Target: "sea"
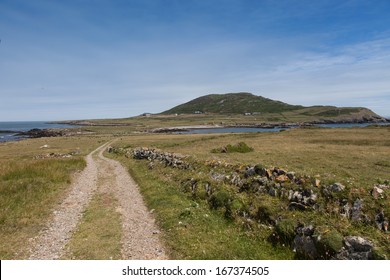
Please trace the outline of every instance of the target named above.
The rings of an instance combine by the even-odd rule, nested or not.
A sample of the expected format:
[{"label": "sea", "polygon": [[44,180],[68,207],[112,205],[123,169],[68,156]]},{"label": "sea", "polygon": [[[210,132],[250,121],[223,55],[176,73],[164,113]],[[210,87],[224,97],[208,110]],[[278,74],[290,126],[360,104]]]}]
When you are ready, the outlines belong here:
[{"label": "sea", "polygon": [[[25,122],[0,122],[0,142],[5,142],[18,140],[26,138],[25,137],[17,135],[16,131],[27,131],[36,128],[40,129],[57,128],[70,128],[75,127],[74,125],[62,124],[58,124],[50,122],[40,121],[29,121]],[[269,128],[240,127],[227,127],[225,128],[218,128],[196,129],[192,129],[187,131],[179,132],[177,134],[201,134],[224,133],[238,133],[261,132],[276,132],[290,128],[279,127]],[[343,124],[322,124],[316,125],[320,127],[333,128],[366,127],[364,126],[374,125],[371,123],[345,123]],[[377,123],[377,125],[389,125],[389,123]]]},{"label": "sea", "polygon": [[[222,128],[222,127],[211,128],[195,129],[191,129],[187,131],[181,131],[175,134],[202,134],[225,133],[239,133],[262,132],[278,132],[282,130],[290,129],[295,127],[294,126],[290,127],[282,127],[276,126],[272,128],[243,127],[226,127]],[[390,125],[390,123],[335,123],[333,124],[323,124],[313,125],[315,126],[327,128],[342,128],[361,127],[365,127],[371,125]]]},{"label": "sea", "polygon": [[15,132],[23,131],[23,132],[36,128],[40,129],[57,128],[70,128],[75,126],[64,124],[58,124],[45,121],[20,121],[18,122],[0,122],[0,142],[5,142],[19,140],[25,138],[25,137],[16,135],[17,133]]}]

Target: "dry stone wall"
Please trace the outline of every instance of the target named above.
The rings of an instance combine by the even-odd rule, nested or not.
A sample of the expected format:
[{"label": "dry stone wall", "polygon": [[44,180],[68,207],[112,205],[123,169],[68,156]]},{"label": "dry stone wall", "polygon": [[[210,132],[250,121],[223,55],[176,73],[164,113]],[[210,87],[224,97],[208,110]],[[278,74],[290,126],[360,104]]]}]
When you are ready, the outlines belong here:
[{"label": "dry stone wall", "polygon": [[[285,211],[316,211],[320,213],[329,211],[324,205],[332,205],[332,211],[339,215],[341,219],[345,219],[353,223],[363,223],[371,225],[384,232],[388,231],[388,218],[378,202],[375,216],[365,212],[365,200],[358,198],[351,201],[347,198],[348,188],[339,182],[323,186],[319,179],[304,175],[298,175],[294,172],[285,170],[277,167],[267,168],[260,164],[241,168],[223,161],[214,160],[205,162],[197,162],[180,154],[165,152],[159,149],[140,147],[133,149],[121,149],[109,147],[107,152],[123,154],[127,157],[131,157],[137,160],[149,160],[148,169],[153,169],[156,162],[168,167],[180,169],[188,173],[188,178],[180,184],[183,190],[190,193],[195,197],[202,190],[211,208],[226,207],[225,215],[230,217],[234,214],[241,216],[249,221],[264,222],[276,227],[274,235],[277,240],[287,240],[297,254],[310,259],[332,258],[337,259],[374,259],[374,243],[366,238],[358,236],[342,236],[336,231],[332,229],[324,233],[312,224],[304,225],[296,221],[292,223],[288,233],[284,232],[278,224],[283,225],[283,218],[270,216],[262,208],[251,213],[241,210],[233,214],[231,206],[232,198],[225,194],[216,192],[217,186],[221,184],[228,185],[238,193],[257,194],[268,195],[286,202]],[[389,185],[375,185],[371,192],[373,199],[377,201],[389,198]],[[208,167],[209,171],[207,180],[200,180],[192,177],[200,165]]]}]

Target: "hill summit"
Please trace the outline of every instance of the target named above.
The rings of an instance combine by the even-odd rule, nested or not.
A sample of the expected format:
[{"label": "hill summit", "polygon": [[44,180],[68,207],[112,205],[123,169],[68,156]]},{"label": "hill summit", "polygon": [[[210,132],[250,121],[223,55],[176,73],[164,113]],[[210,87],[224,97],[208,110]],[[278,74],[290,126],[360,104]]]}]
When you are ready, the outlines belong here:
[{"label": "hill summit", "polygon": [[305,107],[293,105],[255,95],[251,93],[243,92],[238,93],[213,94],[202,96],[163,112],[160,114],[194,114],[195,112],[202,113],[229,114],[260,113],[278,113],[301,109]]},{"label": "hill summit", "polygon": [[213,94],[202,96],[168,110],[161,113],[162,115],[177,114],[201,114],[205,115],[209,114],[220,115],[255,115],[261,117],[264,121],[283,122],[303,122],[326,123],[362,123],[371,122],[373,123],[389,121],[364,107],[346,107],[324,106],[311,106],[307,107],[299,105],[293,105],[245,92],[239,93]]}]

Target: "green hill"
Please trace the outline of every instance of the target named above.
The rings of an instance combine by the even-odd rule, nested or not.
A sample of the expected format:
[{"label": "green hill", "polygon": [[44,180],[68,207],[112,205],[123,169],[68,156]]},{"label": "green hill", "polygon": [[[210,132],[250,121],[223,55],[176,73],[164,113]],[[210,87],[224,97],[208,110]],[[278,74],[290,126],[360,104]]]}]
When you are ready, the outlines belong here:
[{"label": "green hill", "polygon": [[312,106],[308,107],[297,105],[293,105],[244,92],[240,93],[213,94],[202,96],[163,112],[159,115],[185,114],[188,115],[198,114],[207,115],[252,115],[265,121],[278,122],[318,122],[322,123],[331,122],[382,122],[387,120],[366,108],[360,107]]},{"label": "green hill", "polygon": [[368,108],[359,107],[312,106],[308,107],[297,105],[293,105],[254,95],[250,93],[240,92],[242,93],[213,94],[202,96],[158,114],[145,114],[135,117],[120,119],[84,120],[61,122],[63,123],[92,126],[131,126],[135,129],[145,128],[146,131],[154,128],[184,126],[193,126],[209,124],[221,124],[233,126],[243,125],[250,126],[256,126],[265,124],[286,123],[368,123],[389,122],[386,119],[376,114]]},{"label": "green hill", "polygon": [[250,93],[229,93],[225,94],[212,94],[200,97],[183,104],[177,106],[169,110],[163,112],[160,114],[192,114],[196,112],[222,114],[233,114],[256,113],[277,113],[291,111],[304,108],[303,106],[297,106],[254,95]]}]

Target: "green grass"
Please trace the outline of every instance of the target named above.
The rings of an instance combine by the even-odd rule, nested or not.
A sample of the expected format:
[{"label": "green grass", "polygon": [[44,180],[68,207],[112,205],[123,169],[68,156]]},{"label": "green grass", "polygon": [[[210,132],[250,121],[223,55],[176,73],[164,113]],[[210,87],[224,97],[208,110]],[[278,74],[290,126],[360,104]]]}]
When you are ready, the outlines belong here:
[{"label": "green grass", "polygon": [[37,232],[43,225],[52,210],[50,206],[55,204],[65,193],[69,184],[71,179],[70,175],[76,170],[80,170],[85,166],[85,162],[81,157],[76,159],[62,159],[64,160],[53,159],[31,162],[15,162],[11,164],[2,165],[0,169],[0,203],[1,207],[0,218],[0,238],[1,242],[0,257],[3,259],[8,259],[19,258],[20,249],[25,246],[27,239]]},{"label": "green grass", "polygon": [[296,106],[273,100],[259,96],[256,96],[250,93],[231,93],[227,94],[213,94],[200,97],[186,103],[177,106],[167,111],[163,112],[163,114],[192,114],[197,111],[212,113],[216,113],[239,114],[256,112],[267,113],[277,113],[295,110],[303,108],[302,106]]},{"label": "green grass", "polygon": [[[151,188],[156,192],[145,196],[152,200],[163,201],[161,210],[158,202],[152,205],[163,224],[167,216],[172,218],[172,226],[179,221],[178,216],[191,226],[196,225],[195,231],[199,233],[210,228],[217,232],[223,224],[240,232],[238,244],[244,248],[248,241],[243,236],[257,236],[264,247],[264,255],[252,254],[253,258],[263,258],[269,254],[269,258],[292,258],[284,253],[279,256],[271,254],[267,248],[269,244],[265,240],[272,239],[273,230],[270,232],[257,224],[244,219],[234,214],[243,209],[266,225],[279,216],[282,219],[314,225],[321,232],[333,232],[323,245],[325,253],[339,245],[339,236],[360,235],[373,240],[378,251],[390,256],[389,234],[378,230],[372,223],[367,225],[343,219],[336,213],[339,206],[334,202],[321,197],[319,201],[324,209],[320,211],[286,211],[287,205],[285,201],[265,195],[251,194],[250,190],[241,191],[233,187],[216,183],[210,179],[209,174],[214,173],[230,174],[244,171],[246,166],[260,164],[265,167],[277,166],[289,171],[310,177],[309,183],[316,178],[320,180],[322,186],[336,182],[346,185],[347,191],[338,196],[352,202],[358,198],[363,199],[365,213],[372,219],[379,209],[384,209],[386,217],[390,217],[390,205],[388,199],[375,201],[370,194],[370,190],[379,181],[384,182],[389,179],[390,170],[387,164],[390,148],[387,144],[390,134],[389,128],[372,128],[330,129],[298,129],[275,133],[261,133],[226,135],[214,135],[209,137],[196,135],[146,135],[122,139],[117,145],[133,147],[142,145],[191,156],[187,160],[193,163],[193,170],[183,171],[156,164],[151,172],[147,167],[147,162],[136,162],[123,158],[124,163],[129,165],[142,188]],[[242,141],[255,149],[252,153],[225,153],[211,154],[209,148]],[[210,211],[209,216],[216,215],[217,220],[209,223],[202,223],[197,211]],[[208,199],[202,186],[209,181],[214,189],[214,194]],[[183,183],[192,179],[198,181],[199,185],[193,190],[188,186],[183,188]],[[246,258],[251,258],[249,252],[239,250],[230,254]],[[172,246],[177,246],[173,242],[176,237],[168,235],[173,229],[168,226],[167,242]],[[200,258],[199,253],[173,255],[185,258]],[[176,216],[170,212],[175,208],[174,204],[181,205],[176,211]],[[214,246],[213,241],[223,238],[216,235],[208,246]],[[178,198],[171,201],[167,198],[172,196],[173,191]],[[221,249],[211,257],[221,258],[217,254],[223,254]],[[200,206],[194,210],[191,206],[194,201]],[[203,236],[199,236],[201,243],[204,244]],[[168,193],[162,184],[170,188]],[[231,243],[224,250],[230,250]],[[313,188],[315,192],[320,193],[319,189]]]},{"label": "green grass", "polygon": [[[48,220],[51,212],[67,193],[72,173],[83,168],[85,164],[82,157],[107,140],[112,132],[121,136],[115,145],[130,148],[140,146],[160,148],[165,151],[189,155],[187,159],[196,169],[184,171],[157,164],[149,171],[147,161],[137,161],[120,156],[114,156],[126,165],[139,184],[149,209],[153,208],[171,258],[178,259],[292,259],[294,255],[288,245],[288,227],[285,228],[287,237],[284,242],[270,243],[275,232],[271,222],[280,215],[283,220],[315,225],[319,232],[330,232],[324,244],[324,251],[339,247],[340,235],[360,235],[373,240],[379,252],[390,256],[389,233],[381,232],[371,224],[355,223],[342,219],[335,212],[338,206],[332,202],[325,203],[321,216],[315,211],[285,211],[286,202],[268,195],[252,195],[249,190],[241,191],[226,184],[216,184],[209,177],[211,173],[243,172],[248,165],[275,166],[319,179],[322,185],[339,182],[347,186],[347,192],[340,194],[351,201],[357,198],[363,199],[365,214],[374,215],[379,206],[384,209],[386,217],[390,217],[389,192],[384,199],[375,201],[370,194],[372,187],[379,182],[384,183],[389,181],[390,127],[378,127],[342,129],[296,129],[275,133],[230,134],[216,135],[169,135],[131,134],[131,129],[121,132],[121,128],[100,128],[105,137],[98,136],[40,139],[0,144],[0,201],[1,205],[0,222],[0,259],[25,259],[28,239],[34,237]],[[110,216],[115,223],[117,213],[112,211],[116,201],[107,195],[98,195],[93,200],[94,208],[87,210],[81,228],[77,234],[69,258],[118,258],[118,234],[111,232],[104,233],[105,228],[98,229],[99,235],[93,236],[94,225],[103,224]],[[255,150],[249,153],[210,153],[210,148],[243,142]],[[77,150],[81,153],[70,159],[51,159],[33,160],[34,155],[53,152],[67,153]],[[143,128],[155,126],[165,121],[153,119],[138,118]],[[208,181],[214,188],[214,199],[208,199],[203,187]],[[194,193],[182,183],[192,179],[198,180],[199,184]],[[261,222],[246,219],[236,214],[240,211],[245,211],[258,218]],[[183,123],[187,121],[167,117],[166,124]],[[213,119],[206,116],[197,118],[194,122],[209,122]],[[99,242],[109,253],[105,255],[99,251]],[[103,210],[94,206],[104,205],[103,201],[111,201]],[[45,144],[50,145],[48,149],[39,148]],[[229,121],[236,121],[233,115]],[[219,163],[213,166],[205,163]],[[86,242],[87,235],[92,238]]]},{"label": "green grass", "polygon": [[245,153],[252,152],[253,150],[253,148],[248,146],[245,142],[239,142],[239,143],[231,145],[232,144],[229,144],[225,146],[220,148],[216,148],[211,150],[211,153],[235,153],[233,152],[241,153]]},{"label": "green grass", "polygon": [[156,218],[163,232],[163,239],[168,247],[170,257],[174,259],[288,259],[292,257],[291,251],[282,246],[274,246],[267,241],[270,231],[266,229],[259,231],[248,230],[245,226],[239,226],[227,219],[217,210],[211,210],[207,202],[194,198],[190,195],[182,192],[178,186],[172,183],[170,179],[172,175],[166,169],[163,176],[149,172],[145,163],[119,158],[122,162],[128,166],[131,173],[139,185],[149,209],[155,209]]},{"label": "green grass", "polygon": [[117,206],[117,202],[113,195],[108,193],[97,193],[91,200],[85,212],[84,212],[82,221],[78,226],[77,231],[74,233],[70,242],[67,246],[65,259],[92,260],[100,260],[121,259],[121,239],[122,231],[120,214],[116,210]]},{"label": "green grass", "polygon": [[[311,107],[284,112],[272,113],[263,113],[246,116],[241,113],[217,114],[214,113],[198,114],[160,115],[152,115],[149,117],[142,116],[120,119],[113,119],[93,120],[89,121],[97,126],[88,126],[76,129],[107,135],[114,135],[118,137],[127,136],[135,132],[143,132],[151,130],[155,128],[167,127],[186,126],[211,125],[234,126],[244,125],[249,126],[253,126],[265,123],[290,123],[313,122],[318,122],[331,121],[336,122],[345,121],[350,122],[354,119],[362,121],[364,116],[375,116],[375,114],[367,109],[362,108],[357,112],[341,110],[336,112],[342,112],[334,115],[326,116],[321,116],[329,107]],[[108,126],[111,124],[115,124],[115,126]]]},{"label": "green grass", "polygon": [[[70,138],[50,138],[32,139],[15,142],[0,143],[0,259],[23,259],[28,257],[29,239],[35,237],[45,225],[55,207],[66,196],[74,173],[83,169],[86,165],[83,157],[99,145],[104,139],[100,137],[74,137]],[[70,158],[59,158],[33,159],[36,155],[52,153],[68,153],[78,150],[79,154]],[[49,148],[39,148],[49,144]]]}]

